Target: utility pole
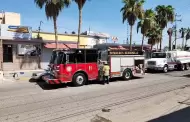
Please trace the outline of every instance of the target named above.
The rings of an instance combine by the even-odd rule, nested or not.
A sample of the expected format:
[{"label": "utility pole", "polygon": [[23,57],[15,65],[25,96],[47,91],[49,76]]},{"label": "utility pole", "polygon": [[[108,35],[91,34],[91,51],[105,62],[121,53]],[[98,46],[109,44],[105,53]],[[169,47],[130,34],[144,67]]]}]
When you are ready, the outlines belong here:
[{"label": "utility pole", "polygon": [[[1,61],[1,65],[0,70],[3,71],[3,45],[2,34],[1,36],[2,32],[1,34],[2,30],[1,31],[2,28],[0,26],[0,50],[1,56],[0,54]],[[5,21],[5,13],[3,9],[1,13],[2,15],[2,19],[1,24],[5,24],[4,19]]]},{"label": "utility pole", "polygon": [[[181,23],[182,19],[177,19],[177,17],[181,17],[181,15],[178,15],[176,12],[175,17],[175,21],[174,19],[175,23],[174,27],[175,31],[174,29],[175,33],[175,39],[174,40],[175,44],[175,48],[176,50],[177,40],[177,22],[180,21]],[[173,47],[174,49],[174,46]]]},{"label": "utility pole", "polygon": [[90,26],[89,25],[89,34],[91,30]]},{"label": "utility pole", "polygon": [[37,38],[40,39],[41,26],[41,25],[43,22],[44,21],[40,21],[40,24],[38,28],[38,33]]}]

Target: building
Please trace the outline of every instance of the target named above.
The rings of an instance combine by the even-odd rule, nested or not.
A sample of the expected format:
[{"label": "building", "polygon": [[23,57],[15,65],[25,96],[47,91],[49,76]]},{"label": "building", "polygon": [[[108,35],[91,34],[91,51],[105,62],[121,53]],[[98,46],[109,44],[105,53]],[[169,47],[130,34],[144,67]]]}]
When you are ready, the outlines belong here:
[{"label": "building", "polygon": [[21,25],[21,15],[19,13],[9,12],[3,12],[3,10],[0,14],[0,22],[1,24],[16,25]]},{"label": "building", "polygon": [[[99,44],[106,43],[107,41],[110,37],[108,34],[102,33],[96,33],[91,31],[90,34],[87,30],[86,32],[83,32],[80,37],[80,48],[92,48],[94,45]],[[51,41],[55,40],[55,36],[54,33],[46,32],[40,32],[40,33],[37,31],[33,31],[32,34],[32,38],[37,38],[38,36],[41,37],[42,40],[51,40]],[[73,42],[77,42],[78,38],[78,35],[76,34],[58,34],[58,40],[61,42],[68,41]]]},{"label": "building", "polygon": [[[0,64],[0,70],[17,70],[24,69],[22,70],[40,69],[44,69],[48,66],[51,55],[53,49],[55,49],[55,39],[54,33],[32,31],[32,28],[27,26],[22,26],[21,23],[20,14],[16,13],[8,12],[3,12],[5,13],[0,13],[0,23],[1,21],[0,30]],[[84,32],[86,33],[82,33],[80,40],[80,48],[92,48],[95,44],[104,43],[105,43],[108,38],[109,38],[107,35],[99,33],[94,33]],[[67,48],[65,44],[71,48],[76,48],[77,46],[78,35],[74,34],[58,34],[58,47],[61,48]]]}]

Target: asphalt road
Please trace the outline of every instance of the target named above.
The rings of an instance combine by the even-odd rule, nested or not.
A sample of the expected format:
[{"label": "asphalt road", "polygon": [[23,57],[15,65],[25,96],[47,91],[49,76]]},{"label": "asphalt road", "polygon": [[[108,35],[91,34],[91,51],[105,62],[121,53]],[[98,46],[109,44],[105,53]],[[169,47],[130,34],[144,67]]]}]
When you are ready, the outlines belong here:
[{"label": "asphalt road", "polygon": [[[161,110],[168,109],[172,108],[174,104],[180,104],[175,101],[178,100],[185,100],[190,97],[188,93],[190,90],[186,89],[190,86],[190,78],[188,75],[190,71],[185,71],[183,72],[177,71],[175,72],[170,72],[165,74],[161,73],[147,74],[144,78],[140,78],[128,81],[114,81],[107,85],[103,85],[96,83],[80,87],[70,87],[65,88],[64,86],[48,87],[42,82],[38,83],[24,82],[20,82],[8,84],[4,84],[0,85],[0,122],[92,122],[90,121],[97,122],[126,122],[126,116],[127,120],[136,121],[147,121],[156,118],[160,116]],[[146,113],[141,110],[147,110],[147,113]],[[96,121],[96,119],[100,119],[102,121]],[[164,102],[164,105],[160,104]],[[153,110],[156,112],[158,113],[154,113]],[[180,93],[184,90],[182,94]],[[152,115],[147,115],[148,113]]]}]

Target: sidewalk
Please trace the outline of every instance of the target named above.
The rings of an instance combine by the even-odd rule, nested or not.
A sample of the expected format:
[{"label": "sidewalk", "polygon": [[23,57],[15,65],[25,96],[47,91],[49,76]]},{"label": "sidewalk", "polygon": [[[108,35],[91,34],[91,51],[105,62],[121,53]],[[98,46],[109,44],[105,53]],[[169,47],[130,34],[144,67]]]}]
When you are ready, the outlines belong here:
[{"label": "sidewalk", "polygon": [[31,78],[33,73],[40,73],[45,71],[42,69],[38,70],[24,70],[10,71],[5,71],[3,72],[4,76],[3,78],[3,82],[18,82],[29,81]]}]

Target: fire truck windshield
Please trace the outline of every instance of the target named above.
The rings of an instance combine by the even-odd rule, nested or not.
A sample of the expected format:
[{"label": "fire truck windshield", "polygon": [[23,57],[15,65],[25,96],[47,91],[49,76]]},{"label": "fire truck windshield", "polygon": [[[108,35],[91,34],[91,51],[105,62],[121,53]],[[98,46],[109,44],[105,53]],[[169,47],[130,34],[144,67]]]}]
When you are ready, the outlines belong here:
[{"label": "fire truck windshield", "polygon": [[54,63],[57,64],[64,64],[66,60],[65,55],[63,52],[59,52],[56,58]]},{"label": "fire truck windshield", "polygon": [[55,51],[53,51],[52,54],[50,61],[50,64],[53,64],[57,56],[57,52]]},{"label": "fire truck windshield", "polygon": [[64,52],[58,51],[53,51],[50,62],[52,64],[61,64],[65,63],[65,56]]}]

